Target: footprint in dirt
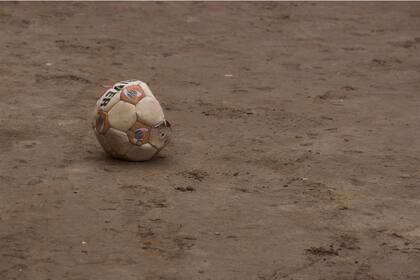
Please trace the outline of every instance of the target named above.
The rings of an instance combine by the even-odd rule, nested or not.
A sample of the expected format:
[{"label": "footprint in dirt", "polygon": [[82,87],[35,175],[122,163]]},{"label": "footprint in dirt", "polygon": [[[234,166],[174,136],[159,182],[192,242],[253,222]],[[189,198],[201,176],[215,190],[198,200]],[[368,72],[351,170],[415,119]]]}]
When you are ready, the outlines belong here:
[{"label": "footprint in dirt", "polygon": [[210,175],[205,171],[196,169],[193,170],[180,172],[179,174],[183,177],[189,179],[190,179],[201,182],[202,181]]},{"label": "footprint in dirt", "polygon": [[339,247],[344,250],[357,250],[361,249],[359,246],[359,240],[353,235],[348,233],[340,235],[337,239],[338,244],[339,242]]},{"label": "footprint in dirt", "polygon": [[23,129],[18,129],[0,128],[0,145],[1,147],[5,147],[13,143],[19,147],[22,148],[29,148],[34,146],[40,142],[33,140],[22,140],[24,137],[28,132],[27,130]]},{"label": "footprint in dirt", "polygon": [[19,148],[27,148],[25,149],[33,148],[41,143],[40,141],[32,140],[22,140],[24,141],[19,141],[15,143],[15,147],[16,146]]},{"label": "footprint in dirt", "polygon": [[178,185],[174,187],[175,190],[180,192],[189,193],[195,192],[197,190],[196,185],[205,180],[209,175],[206,171],[197,169],[192,169],[194,170],[187,170],[180,172],[179,172],[175,175],[183,177],[185,181],[182,185]]},{"label": "footprint in dirt", "polygon": [[45,82],[62,83],[66,82],[73,83],[71,82],[87,84],[93,83],[89,79],[76,75],[72,74],[56,75],[46,75],[36,74],[36,82],[39,83]]},{"label": "footprint in dirt", "polygon": [[321,246],[317,247],[313,246],[307,249],[305,249],[305,252],[311,255],[318,256],[324,256],[322,257],[329,256],[338,256],[339,254],[339,250],[341,249],[335,249],[333,245],[328,245],[330,246],[326,247]]},{"label": "footprint in dirt", "polygon": [[420,38],[415,38],[415,40],[411,40],[395,41],[389,42],[387,43],[393,46],[405,48],[407,49],[415,46],[415,45],[420,43]]}]

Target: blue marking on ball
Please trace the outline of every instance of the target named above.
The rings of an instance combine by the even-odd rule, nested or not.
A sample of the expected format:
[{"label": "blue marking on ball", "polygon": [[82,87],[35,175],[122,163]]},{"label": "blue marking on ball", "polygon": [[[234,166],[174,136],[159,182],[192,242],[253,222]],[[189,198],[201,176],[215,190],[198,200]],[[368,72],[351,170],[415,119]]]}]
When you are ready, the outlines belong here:
[{"label": "blue marking on ball", "polygon": [[135,135],[134,135],[136,140],[138,141],[142,141],[144,137],[144,132],[140,129],[139,129],[135,131]]},{"label": "blue marking on ball", "polygon": [[138,92],[134,90],[128,90],[127,92],[127,96],[130,98],[132,98],[138,95]]},{"label": "blue marking on ball", "polygon": [[99,126],[103,126],[104,122],[104,120],[102,116],[100,115],[98,115],[97,118],[97,122]]}]

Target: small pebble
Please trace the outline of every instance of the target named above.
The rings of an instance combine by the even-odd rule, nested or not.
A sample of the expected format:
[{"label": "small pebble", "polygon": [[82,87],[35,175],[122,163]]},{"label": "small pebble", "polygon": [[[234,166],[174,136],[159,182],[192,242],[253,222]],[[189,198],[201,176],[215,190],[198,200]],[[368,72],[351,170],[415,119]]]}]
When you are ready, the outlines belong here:
[{"label": "small pebble", "polygon": [[42,181],[43,180],[39,177],[34,177],[26,184],[29,185],[36,185],[41,183]]}]

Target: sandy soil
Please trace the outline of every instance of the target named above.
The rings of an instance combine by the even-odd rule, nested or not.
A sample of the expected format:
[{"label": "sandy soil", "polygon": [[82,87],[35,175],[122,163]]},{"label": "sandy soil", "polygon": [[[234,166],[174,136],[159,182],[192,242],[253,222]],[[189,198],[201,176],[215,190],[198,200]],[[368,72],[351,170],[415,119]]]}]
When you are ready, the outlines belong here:
[{"label": "sandy soil", "polygon": [[[41,3],[0,3],[0,73],[2,88],[0,100],[0,280],[86,280],[275,279],[420,279],[420,11],[418,3]],[[174,141],[157,159],[146,163],[130,163],[113,160],[104,155],[91,130],[89,115],[103,86],[129,77],[147,81],[162,103],[174,129]]]}]

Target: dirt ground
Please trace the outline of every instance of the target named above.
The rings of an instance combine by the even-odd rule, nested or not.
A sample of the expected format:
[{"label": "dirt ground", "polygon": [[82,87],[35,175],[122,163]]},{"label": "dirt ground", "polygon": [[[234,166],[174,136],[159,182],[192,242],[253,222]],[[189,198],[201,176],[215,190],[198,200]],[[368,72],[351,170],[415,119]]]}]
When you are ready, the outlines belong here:
[{"label": "dirt ground", "polygon": [[[201,279],[206,280],[345,279],[420,279],[420,3],[128,3],[0,3],[0,78],[2,85],[0,99],[0,280],[164,280]],[[173,125],[173,142],[156,160],[145,163],[129,163],[108,158],[98,144],[90,127],[90,115],[98,95],[114,82],[133,78],[147,82],[163,105],[167,118]]]}]

